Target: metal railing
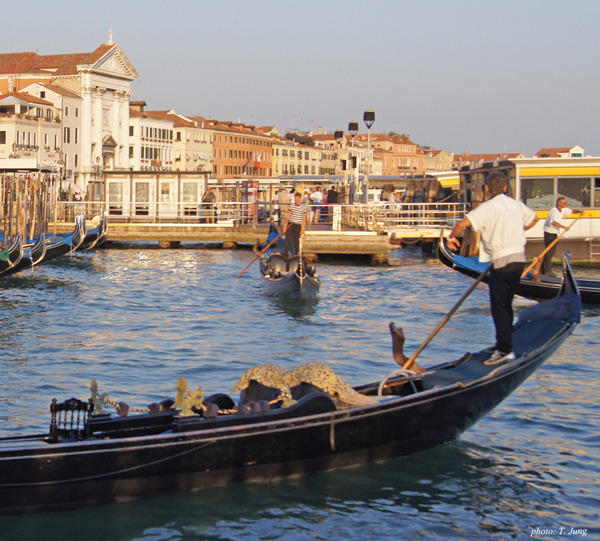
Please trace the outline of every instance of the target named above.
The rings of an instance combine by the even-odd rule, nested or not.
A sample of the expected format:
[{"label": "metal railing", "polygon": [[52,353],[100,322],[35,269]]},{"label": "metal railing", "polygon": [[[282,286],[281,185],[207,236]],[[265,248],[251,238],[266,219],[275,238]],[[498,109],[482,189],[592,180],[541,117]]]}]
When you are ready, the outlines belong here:
[{"label": "metal railing", "polygon": [[[278,224],[285,220],[288,205],[281,205],[268,202],[249,203],[243,202],[188,203],[184,202],[125,203],[74,201],[58,202],[57,213],[57,221],[72,222],[77,214],[84,214],[88,220],[105,211],[109,211],[109,223],[145,223],[202,224],[226,226],[254,225],[274,223]],[[366,204],[309,206],[307,230],[354,230],[375,231],[379,233],[389,233],[404,229],[437,229],[453,227],[464,215],[467,205],[460,203],[372,203]]]}]

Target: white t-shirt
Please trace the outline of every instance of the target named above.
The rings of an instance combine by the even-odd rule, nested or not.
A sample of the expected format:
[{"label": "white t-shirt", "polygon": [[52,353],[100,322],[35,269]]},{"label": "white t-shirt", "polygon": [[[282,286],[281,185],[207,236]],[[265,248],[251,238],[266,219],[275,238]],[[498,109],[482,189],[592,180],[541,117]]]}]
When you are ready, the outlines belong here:
[{"label": "white t-shirt", "polygon": [[572,209],[565,207],[560,211],[555,205],[549,212],[543,227],[544,232],[552,233],[557,234],[561,233],[561,228],[551,225],[554,221],[563,225],[562,222],[562,218],[570,216],[572,213]]},{"label": "white t-shirt", "polygon": [[496,268],[506,265],[508,261],[526,261],[524,248],[527,241],[524,228],[534,220],[536,215],[534,211],[521,202],[502,194],[500,194],[480,205],[467,214],[473,230],[481,232],[480,252],[479,257],[481,262],[494,262]]}]

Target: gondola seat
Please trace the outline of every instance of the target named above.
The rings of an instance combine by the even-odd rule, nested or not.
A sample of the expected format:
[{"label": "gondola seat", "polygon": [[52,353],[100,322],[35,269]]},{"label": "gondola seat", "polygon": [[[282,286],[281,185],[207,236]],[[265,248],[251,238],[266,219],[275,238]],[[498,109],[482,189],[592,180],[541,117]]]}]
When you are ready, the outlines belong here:
[{"label": "gondola seat", "polygon": [[85,402],[75,398],[72,398],[59,403],[53,398],[50,409],[51,411],[51,422],[49,434],[47,441],[54,442],[61,440],[75,440],[80,441],[90,436],[91,432],[90,427],[90,416],[94,408],[93,400]]},{"label": "gondola seat", "polygon": [[280,276],[286,274],[287,270],[287,262],[284,256],[280,254],[273,254],[270,258],[267,265],[271,272],[273,276]]}]

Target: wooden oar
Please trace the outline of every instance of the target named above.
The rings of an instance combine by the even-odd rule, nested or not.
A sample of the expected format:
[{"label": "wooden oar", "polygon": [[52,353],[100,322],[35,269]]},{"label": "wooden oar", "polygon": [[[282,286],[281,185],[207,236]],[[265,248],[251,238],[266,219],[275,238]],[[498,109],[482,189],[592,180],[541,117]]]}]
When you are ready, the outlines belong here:
[{"label": "wooden oar", "polygon": [[283,233],[280,233],[249,263],[235,278],[239,278],[250,266],[264,254],[266,250],[272,246],[275,242]]},{"label": "wooden oar", "polygon": [[407,361],[402,367],[403,370],[409,370],[412,365],[415,361],[417,357],[425,348],[429,343],[450,319],[460,306],[484,278],[493,266],[491,262],[487,267],[478,277],[475,281],[456,304],[452,308],[429,336],[411,357]]},{"label": "wooden oar", "polygon": [[[572,221],[570,225],[563,231],[558,235],[556,239],[545,248],[524,271],[521,276],[523,279],[527,274],[530,271],[537,265],[542,262],[544,257],[552,247],[556,245],[556,244],[564,234],[566,234],[573,225],[576,222],[582,217],[580,215]],[[538,273],[538,279],[539,277],[539,271]]]},{"label": "wooden oar", "polygon": [[302,293],[303,285],[303,272],[302,251],[302,238],[300,235],[299,244],[299,274],[300,286],[300,290]]}]

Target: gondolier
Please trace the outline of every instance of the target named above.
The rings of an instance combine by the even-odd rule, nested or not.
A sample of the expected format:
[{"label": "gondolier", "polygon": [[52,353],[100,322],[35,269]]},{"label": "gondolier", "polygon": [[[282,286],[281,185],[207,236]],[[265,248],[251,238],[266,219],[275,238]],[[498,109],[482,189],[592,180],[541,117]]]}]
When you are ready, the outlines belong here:
[{"label": "gondolier", "polygon": [[[299,248],[300,238],[304,235],[307,221],[308,209],[302,202],[302,195],[298,192],[295,193],[294,201],[289,208],[284,226],[285,238],[284,252],[286,257],[290,257],[299,253]],[[292,244],[294,249],[292,254],[290,250]]]},{"label": "gondolier", "polygon": [[[569,228],[562,222],[562,218],[570,216],[573,212],[582,215],[584,213],[578,209],[573,210],[567,207],[567,202],[566,198],[561,196],[557,199],[556,204],[549,212],[543,227],[544,233],[544,241],[545,247],[550,246],[561,232]],[[542,274],[548,276],[552,276],[552,260],[557,247],[555,243],[545,255],[542,264]]]},{"label": "gondolier", "polygon": [[526,240],[525,231],[534,226],[539,219],[535,212],[523,203],[505,195],[508,187],[507,175],[501,171],[493,171],[486,180],[485,188],[490,198],[467,214],[454,228],[448,240],[448,246],[454,250],[458,246],[456,238],[469,225],[473,231],[481,231],[480,261],[493,264],[488,281],[491,311],[496,330],[496,345],[488,362],[493,364],[514,359],[512,340],[513,318],[512,301],[526,262],[525,250]]}]

